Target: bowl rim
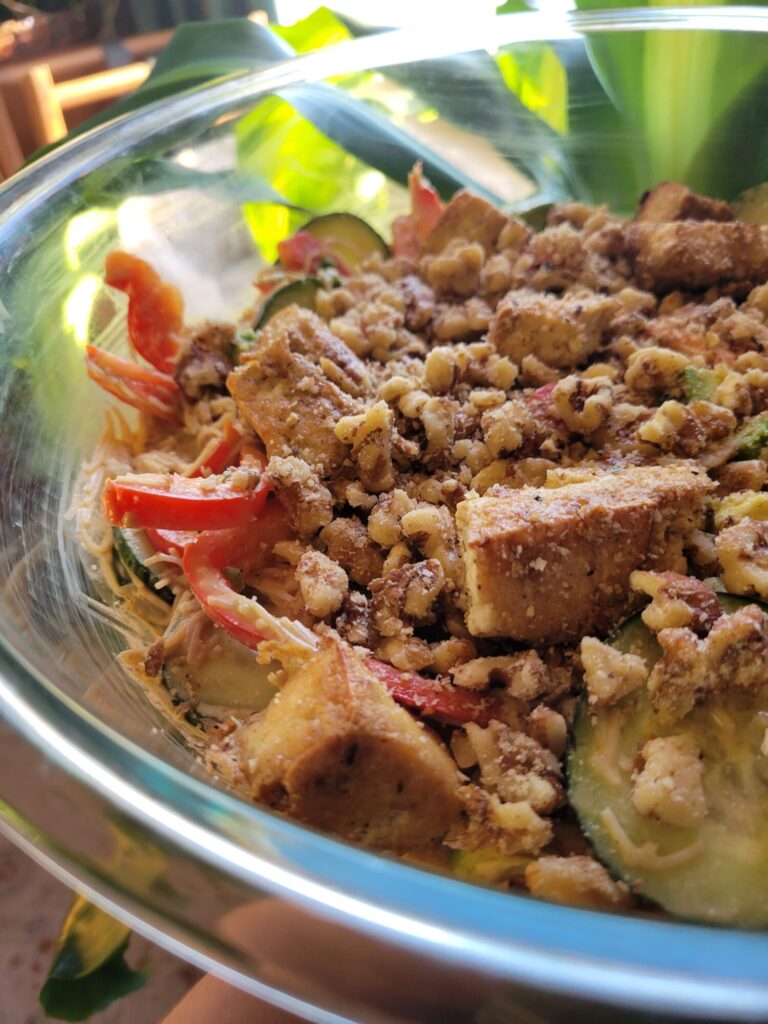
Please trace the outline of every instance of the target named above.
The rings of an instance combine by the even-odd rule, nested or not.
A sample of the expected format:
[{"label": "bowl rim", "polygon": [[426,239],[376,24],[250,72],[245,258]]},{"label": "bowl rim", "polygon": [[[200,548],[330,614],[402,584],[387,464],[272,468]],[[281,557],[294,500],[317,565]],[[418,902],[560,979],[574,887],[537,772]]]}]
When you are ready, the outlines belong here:
[{"label": "bowl rim", "polygon": [[[427,955],[552,990],[655,1011],[753,1019],[768,1012],[768,981],[765,970],[768,935],[676,921],[654,921],[556,905],[466,884],[456,902],[456,881],[360,850],[241,801],[147,753],[59,693],[22,658],[5,637],[0,637],[0,705],[3,716],[18,733],[63,769],[142,821],[147,831],[183,841],[191,854],[264,891],[274,892],[328,918]],[[539,13],[509,15],[457,31],[451,27],[427,40],[415,30],[400,30],[345,43],[225,80],[133,112],[76,138],[25,169],[0,188],[0,248],[10,267],[15,249],[24,248],[22,224],[75,181],[113,159],[137,141],[200,120],[203,96],[206,123],[267,92],[335,74],[459,51],[518,42],[564,40],[606,31],[680,30],[768,32],[768,8],[637,8],[571,13],[558,20]],[[233,840],[233,821],[262,832],[296,857],[290,868]],[[109,900],[105,886],[92,885],[93,892]]]}]

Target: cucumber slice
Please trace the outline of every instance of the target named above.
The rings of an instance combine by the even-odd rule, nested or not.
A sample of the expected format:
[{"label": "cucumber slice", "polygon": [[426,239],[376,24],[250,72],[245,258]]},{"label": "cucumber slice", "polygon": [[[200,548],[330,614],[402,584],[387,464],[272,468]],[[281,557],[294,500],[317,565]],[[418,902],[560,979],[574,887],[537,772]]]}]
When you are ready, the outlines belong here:
[{"label": "cucumber slice", "polygon": [[266,301],[254,326],[256,330],[263,328],[270,318],[280,310],[292,304],[296,304],[302,307],[314,310],[315,306],[315,297],[322,284],[316,277],[305,277],[278,288]]},{"label": "cucumber slice", "polygon": [[272,667],[258,663],[256,653],[222,631],[217,631],[216,643],[211,656],[191,666],[181,658],[167,659],[163,667],[162,681],[172,696],[184,701],[191,701],[202,715],[210,717],[225,717],[234,710],[249,712],[262,710],[276,693],[276,689],[266,678]]},{"label": "cucumber slice", "polygon": [[[702,704],[672,726],[662,726],[654,714],[645,686],[637,689],[613,707],[594,711],[583,697],[578,708],[568,760],[569,798],[583,829],[602,861],[636,891],[678,916],[715,923],[757,927],[768,926],[768,758],[760,753],[768,721],[768,667],[765,687],[756,694],[733,693]],[[686,732],[702,750],[703,784],[709,811],[693,828],[673,826],[637,812],[630,801],[636,754],[650,738]],[[656,640],[637,615],[624,624],[610,641],[618,650],[642,655],[651,666],[662,654]],[[727,595],[718,595],[728,613],[752,601]]]},{"label": "cucumber slice", "polygon": [[343,212],[323,215],[309,221],[300,230],[308,233],[324,244],[325,251],[332,256],[336,256],[347,269],[355,272],[364,260],[377,253],[386,258],[390,255],[389,247],[379,234],[362,219],[352,214]]},{"label": "cucumber slice", "polygon": [[125,574],[120,571],[120,562],[130,578],[145,586],[151,593],[170,605],[174,602],[175,596],[171,588],[164,586],[158,587],[159,577],[154,570],[146,565],[146,560],[156,553],[141,529],[129,529],[113,527],[114,554],[118,557],[113,561],[118,579],[123,580]]}]

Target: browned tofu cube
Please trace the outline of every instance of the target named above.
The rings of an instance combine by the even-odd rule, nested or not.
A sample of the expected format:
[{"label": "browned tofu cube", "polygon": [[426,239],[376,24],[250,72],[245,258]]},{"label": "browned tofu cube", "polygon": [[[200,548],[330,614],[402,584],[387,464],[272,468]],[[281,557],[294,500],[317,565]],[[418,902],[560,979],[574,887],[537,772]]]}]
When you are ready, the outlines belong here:
[{"label": "browned tofu cube", "polygon": [[227,383],[242,416],[264,443],[269,457],[298,455],[322,475],[330,474],[349,458],[349,448],[337,439],[334,428],[340,417],[361,412],[362,406],[356,398],[368,388],[368,376],[360,361],[344,343],[329,331],[324,322],[310,311],[291,306],[275,315],[264,329],[256,349],[248,360],[230,374]]},{"label": "browned tofu cube", "polygon": [[462,190],[453,197],[446,206],[440,218],[426,240],[423,251],[430,254],[439,253],[457,238],[480,243],[488,252],[492,251],[503,227],[507,224],[508,218],[488,201],[467,191]]},{"label": "browned tofu cube", "polygon": [[427,847],[440,841],[460,815],[459,778],[456,766],[439,740],[394,701],[386,689],[350,645],[326,637],[318,653],[290,677],[261,720],[244,727],[241,742],[242,766],[255,798],[299,820],[350,840],[400,852]]},{"label": "browned tofu cube", "polygon": [[633,262],[636,277],[639,287],[662,293],[677,289],[696,290],[733,282],[749,285],[763,282],[768,276],[768,226],[747,224],[736,222],[694,221],[690,220],[670,223],[635,223],[628,229],[627,238],[628,253]]},{"label": "browned tofu cube", "polygon": [[519,363],[527,355],[532,354],[549,366],[567,368],[582,364],[599,346],[604,332],[618,307],[615,299],[593,293],[560,297],[527,289],[509,291],[499,304],[490,325],[489,339],[500,353]]},{"label": "browned tofu cube", "polygon": [[569,641],[594,632],[604,632],[617,623],[633,606],[628,577],[637,568],[681,569],[683,541],[700,520],[704,494],[713,487],[705,472],[691,462],[667,466],[629,467],[597,474],[586,481],[561,486],[507,490],[497,486],[482,497],[469,499],[458,505],[456,519],[464,557],[468,603],[467,625],[472,635],[506,637],[531,643]]},{"label": "browned tofu cube", "polygon": [[684,220],[711,221],[734,221],[734,213],[726,202],[699,195],[682,184],[671,182],[663,182],[644,194],[640,202],[636,220],[644,222],[664,222]]}]

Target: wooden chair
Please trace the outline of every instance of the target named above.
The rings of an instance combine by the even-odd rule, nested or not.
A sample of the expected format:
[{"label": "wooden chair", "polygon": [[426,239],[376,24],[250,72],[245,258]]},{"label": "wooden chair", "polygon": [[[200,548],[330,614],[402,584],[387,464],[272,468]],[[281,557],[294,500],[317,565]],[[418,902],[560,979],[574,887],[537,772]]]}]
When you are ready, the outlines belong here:
[{"label": "wooden chair", "polygon": [[121,39],[120,50],[133,62],[108,70],[108,48],[94,44],[51,56],[46,63],[27,61],[0,66],[0,176],[6,177],[15,172],[35,149],[61,138],[67,132],[67,120],[74,121],[92,109],[115,100],[140,84],[150,71],[146,58],[152,56],[165,46],[172,34],[171,29]]},{"label": "wooden chair", "polygon": [[79,108],[110,103],[139,86],[149,74],[150,66],[145,60],[112,69],[58,83],[54,82],[50,66],[46,64],[40,64],[27,69],[19,81],[20,92],[36,148],[55,142],[64,137],[68,131],[66,114]]}]

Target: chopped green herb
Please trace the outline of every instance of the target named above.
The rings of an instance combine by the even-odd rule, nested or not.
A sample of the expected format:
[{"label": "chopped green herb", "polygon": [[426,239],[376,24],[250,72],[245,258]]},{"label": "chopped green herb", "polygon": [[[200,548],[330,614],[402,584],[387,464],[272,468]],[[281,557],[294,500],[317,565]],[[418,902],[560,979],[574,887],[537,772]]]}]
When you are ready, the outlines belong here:
[{"label": "chopped green herb", "polygon": [[684,395],[687,401],[704,400],[711,400],[717,385],[717,375],[711,370],[688,366],[682,373],[682,387]]},{"label": "chopped green herb", "polygon": [[735,457],[736,461],[758,458],[763,450],[768,444],[768,415],[763,415],[755,418],[741,428],[736,437],[738,446]]}]

